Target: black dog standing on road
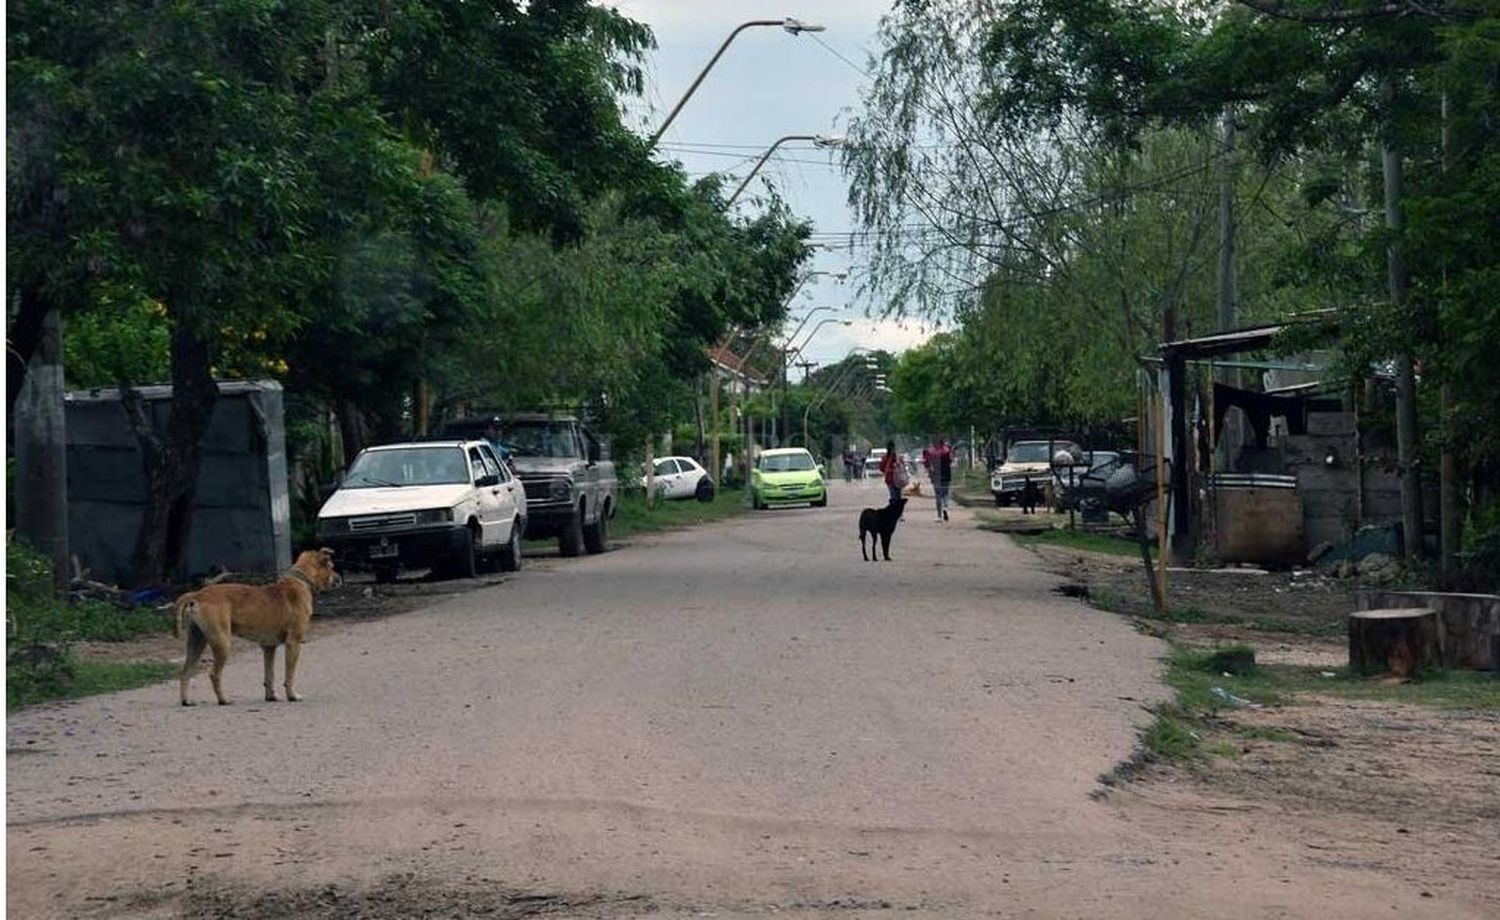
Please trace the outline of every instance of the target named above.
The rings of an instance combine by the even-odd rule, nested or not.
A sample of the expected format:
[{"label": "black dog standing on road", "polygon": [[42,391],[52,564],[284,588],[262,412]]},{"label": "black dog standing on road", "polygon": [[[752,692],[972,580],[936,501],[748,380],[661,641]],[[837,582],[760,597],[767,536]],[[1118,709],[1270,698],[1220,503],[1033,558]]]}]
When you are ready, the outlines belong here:
[{"label": "black dog standing on road", "polygon": [[[890,561],[889,547],[892,535],[901,517],[908,499],[901,497],[891,502],[888,506],[879,509],[867,508],[862,510],[859,520],[860,540],[862,557],[868,561],[878,561],[877,549],[883,550],[885,560]],[[865,550],[865,537],[867,533],[871,535],[869,556]],[[877,537],[880,543],[878,548],[876,543]]]}]

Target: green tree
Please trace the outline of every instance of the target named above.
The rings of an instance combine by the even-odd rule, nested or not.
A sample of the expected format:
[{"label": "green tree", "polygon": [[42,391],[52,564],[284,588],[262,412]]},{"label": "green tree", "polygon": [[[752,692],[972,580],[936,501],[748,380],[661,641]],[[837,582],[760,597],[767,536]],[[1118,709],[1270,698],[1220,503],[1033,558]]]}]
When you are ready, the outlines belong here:
[{"label": "green tree", "polygon": [[[171,569],[187,539],[202,436],[216,396],[214,363],[259,337],[267,351],[296,341],[291,365],[310,389],[329,384],[349,339],[317,340],[328,329],[375,333],[354,337],[375,366],[419,365],[446,344],[468,306],[487,293],[473,193],[500,199],[516,219],[566,240],[577,236],[582,204],[590,193],[628,177],[638,191],[669,183],[620,123],[613,92],[639,76],[621,61],[650,42],[645,30],[582,0],[552,2],[291,4],[229,0],[183,5],[128,2],[99,7],[54,0],[32,0],[9,6],[8,257],[18,310],[12,319],[12,399],[42,315],[56,308],[76,315],[108,302],[162,303],[168,326],[173,409],[162,432],[147,423],[138,401],[127,398],[148,471],[149,503],[136,549],[137,578],[151,581]],[[394,289],[370,290],[365,273],[378,264]]]}]

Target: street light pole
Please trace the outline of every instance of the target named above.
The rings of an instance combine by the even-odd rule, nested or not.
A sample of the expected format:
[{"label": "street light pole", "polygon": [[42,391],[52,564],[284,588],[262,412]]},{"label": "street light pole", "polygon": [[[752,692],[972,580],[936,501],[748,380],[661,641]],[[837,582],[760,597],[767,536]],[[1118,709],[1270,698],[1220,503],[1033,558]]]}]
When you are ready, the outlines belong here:
[{"label": "street light pole", "polygon": [[844,141],[843,137],[832,137],[820,135],[786,135],[776,140],[763,154],[726,202],[726,209],[732,205],[778,147],[787,142],[797,140],[811,141],[816,145],[822,147],[834,147],[843,145]]},{"label": "street light pole", "polygon": [[[804,446],[808,445],[808,427],[810,412],[825,401],[839,387],[855,365],[846,365],[839,375],[816,401],[810,401],[804,412],[803,423],[803,430]],[[863,347],[854,347],[849,350],[840,362],[846,361],[850,357],[858,353],[870,354],[871,349]]]},{"label": "street light pole", "polygon": [[816,24],[804,23],[792,18],[786,18],[782,20],[754,20],[743,23],[734,29],[724,41],[673,108],[664,121],[649,139],[649,147],[654,148],[663,134],[675,119],[683,107],[734,39],[744,30],[754,27],[781,27],[794,36],[804,32],[822,32],[826,27]]},{"label": "street light pole", "polygon": [[781,421],[784,438],[789,430],[790,418],[787,410],[788,398],[788,367],[793,354],[800,356],[812,339],[823,326],[833,323],[849,326],[853,324],[853,320],[832,318],[826,318],[818,323],[798,347],[789,351],[787,347],[795,337],[795,331],[783,344],[781,350],[781,374],[782,378]]}]

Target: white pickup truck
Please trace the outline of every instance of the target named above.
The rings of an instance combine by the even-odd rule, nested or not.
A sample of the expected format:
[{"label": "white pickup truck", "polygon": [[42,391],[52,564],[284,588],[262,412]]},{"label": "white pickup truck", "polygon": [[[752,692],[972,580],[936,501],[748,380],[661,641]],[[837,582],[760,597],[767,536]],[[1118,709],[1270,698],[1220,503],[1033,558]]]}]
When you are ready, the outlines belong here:
[{"label": "white pickup truck", "polygon": [[1028,478],[1041,490],[1053,477],[1052,461],[1057,452],[1066,451],[1075,456],[1081,456],[1081,448],[1072,440],[1021,440],[1009,444],[1004,460],[991,473],[990,488],[997,506],[1008,505],[1019,497]]}]

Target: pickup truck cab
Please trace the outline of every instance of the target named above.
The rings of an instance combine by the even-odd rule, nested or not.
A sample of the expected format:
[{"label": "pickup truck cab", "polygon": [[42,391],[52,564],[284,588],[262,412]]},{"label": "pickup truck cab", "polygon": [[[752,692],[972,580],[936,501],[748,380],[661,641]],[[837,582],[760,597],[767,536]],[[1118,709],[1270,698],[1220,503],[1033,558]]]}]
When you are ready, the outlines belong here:
[{"label": "pickup truck cab", "polygon": [[604,443],[575,416],[555,413],[516,413],[502,419],[501,439],[510,454],[510,463],[524,486],[528,505],[528,537],[556,538],[563,556],[605,552],[608,544],[608,523],[618,506],[618,479]]},{"label": "pickup truck cab", "polygon": [[456,439],[391,444],[367,448],[357,456],[338,487],[319,511],[317,526],[320,541],[335,551],[341,568],[372,570],[380,581],[392,580],[403,568],[430,568],[456,577],[474,577],[485,562],[493,560],[506,572],[521,568],[521,547],[528,520],[527,498],[521,485],[485,441]]},{"label": "pickup truck cab", "polygon": [[990,487],[996,506],[1007,505],[1019,497],[1028,478],[1040,489],[1047,485],[1053,474],[1052,460],[1058,451],[1065,451],[1076,457],[1081,455],[1081,450],[1074,441],[1062,439],[1017,440],[1008,446],[1004,460],[991,473]]}]

